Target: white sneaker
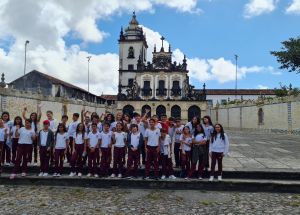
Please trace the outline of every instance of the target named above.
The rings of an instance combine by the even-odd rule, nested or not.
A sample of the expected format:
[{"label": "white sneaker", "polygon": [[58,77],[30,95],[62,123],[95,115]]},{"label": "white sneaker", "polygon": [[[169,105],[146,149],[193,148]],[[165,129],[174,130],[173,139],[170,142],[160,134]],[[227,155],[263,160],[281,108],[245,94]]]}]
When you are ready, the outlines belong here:
[{"label": "white sneaker", "polygon": [[14,179],[16,176],[16,174],[11,174],[10,177],[10,179]]},{"label": "white sneaker", "polygon": [[185,180],[190,180],[190,178],[188,177],[186,177]]},{"label": "white sneaker", "polygon": [[197,179],[201,180],[204,178],[200,177]]},{"label": "white sneaker", "polygon": [[218,176],[218,181],[222,181],[222,176]]},{"label": "white sneaker", "polygon": [[78,177],[82,177],[82,173],[78,173]]},{"label": "white sneaker", "polygon": [[9,163],[5,162],[4,165],[5,166],[9,166]]},{"label": "white sneaker", "polygon": [[214,176],[210,176],[209,180],[211,183],[214,179]]},{"label": "white sneaker", "polygon": [[23,172],[21,175],[22,177],[26,177],[26,173]]},{"label": "white sneaker", "polygon": [[171,175],[170,174],[169,179],[171,179],[175,180],[177,178],[173,175]]},{"label": "white sneaker", "polygon": [[90,172],[89,174],[88,172],[87,177],[91,177],[92,176]]},{"label": "white sneaker", "polygon": [[38,176],[41,177],[42,177],[44,173],[42,172],[40,172]]},{"label": "white sneaker", "polygon": [[73,177],[77,174],[75,172],[71,172],[69,176],[72,177]]},{"label": "white sneaker", "polygon": [[43,176],[43,177],[47,177],[48,175],[48,173],[44,173]]},{"label": "white sneaker", "polygon": [[151,178],[147,177],[144,177],[144,180],[149,180]]},{"label": "white sneaker", "polygon": [[38,163],[36,162],[35,161],[34,166],[38,166]]},{"label": "white sneaker", "polygon": [[57,177],[57,173],[55,173],[54,172],[53,177]]},{"label": "white sneaker", "polygon": [[114,174],[113,174],[109,177],[114,178],[117,176]]},{"label": "white sneaker", "polygon": [[166,176],[164,175],[163,174],[161,178],[162,180],[166,179]]},{"label": "white sneaker", "polygon": [[118,178],[122,178],[122,174],[118,174]]},{"label": "white sneaker", "polygon": [[59,173],[55,176],[60,177],[62,175]]},{"label": "white sneaker", "polygon": [[99,178],[99,175],[97,174],[94,175],[95,178]]}]

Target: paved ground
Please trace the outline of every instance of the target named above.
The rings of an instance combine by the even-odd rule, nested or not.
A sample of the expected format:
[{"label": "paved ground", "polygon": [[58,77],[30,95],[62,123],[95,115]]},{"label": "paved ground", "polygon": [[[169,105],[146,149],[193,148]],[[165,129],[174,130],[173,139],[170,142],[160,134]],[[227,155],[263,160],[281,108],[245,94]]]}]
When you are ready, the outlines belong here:
[{"label": "paved ground", "polygon": [[117,214],[152,214],[214,214],[218,215],[225,214],[239,214],[237,215],[246,214],[287,214],[291,215],[296,214],[300,214],[300,195],[293,194],[245,193],[217,192],[191,191],[166,191],[111,189],[113,190],[100,189],[49,187],[40,188],[42,187],[18,186],[1,186],[0,189],[0,214],[29,214],[66,214],[108,214],[112,215]]},{"label": "paved ground", "polygon": [[224,159],[224,170],[253,170],[282,171],[286,170],[293,171],[300,171],[300,135],[269,134],[267,134],[248,132],[232,131],[228,131],[228,133],[231,145],[230,146],[230,155]]}]

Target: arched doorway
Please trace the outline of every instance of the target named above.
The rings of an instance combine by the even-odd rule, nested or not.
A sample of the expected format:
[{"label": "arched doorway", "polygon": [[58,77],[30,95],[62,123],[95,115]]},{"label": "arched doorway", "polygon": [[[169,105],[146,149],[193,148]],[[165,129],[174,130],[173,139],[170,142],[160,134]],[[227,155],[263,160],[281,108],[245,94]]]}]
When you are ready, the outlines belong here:
[{"label": "arched doorway", "polygon": [[156,109],[156,114],[159,118],[160,119],[162,115],[165,115],[166,114],[166,110],[165,106],[161,105],[159,105]]},{"label": "arched doorway", "polygon": [[147,117],[151,117],[151,107],[148,105],[144,105],[142,108],[142,113],[141,113],[143,117],[146,112],[146,110],[150,110],[148,113]]},{"label": "arched doorway", "polygon": [[188,121],[191,121],[193,117],[196,117],[194,116],[201,118],[201,110],[198,106],[195,105],[191,106],[188,110]]},{"label": "arched doorway", "polygon": [[132,105],[127,105],[123,107],[123,114],[128,114],[132,117],[133,116],[134,108]]},{"label": "arched doorway", "polygon": [[174,105],[173,107],[172,105],[171,112],[171,116],[175,118],[181,118],[181,110],[180,106],[176,105]]}]

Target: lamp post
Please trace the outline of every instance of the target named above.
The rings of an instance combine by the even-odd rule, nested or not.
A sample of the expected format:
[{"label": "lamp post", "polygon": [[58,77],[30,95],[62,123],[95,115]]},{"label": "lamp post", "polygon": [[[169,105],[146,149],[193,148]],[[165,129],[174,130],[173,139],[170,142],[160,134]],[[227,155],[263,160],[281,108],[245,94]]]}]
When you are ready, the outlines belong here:
[{"label": "lamp post", "polygon": [[236,67],[235,82],[235,99],[237,99],[237,80],[238,66],[238,58],[239,56],[235,54],[234,57],[235,55]]},{"label": "lamp post", "polygon": [[90,93],[89,86],[90,78],[89,75],[90,77],[89,72],[89,67],[90,61],[92,57],[93,56],[89,56],[87,57],[88,61],[88,93]]},{"label": "lamp post", "polygon": [[[29,44],[29,40],[26,40],[25,43],[25,49],[24,64],[24,75],[25,77],[26,71],[27,57],[27,45]],[[24,91],[25,89],[25,78],[24,76],[23,79],[24,81],[23,86]]]}]

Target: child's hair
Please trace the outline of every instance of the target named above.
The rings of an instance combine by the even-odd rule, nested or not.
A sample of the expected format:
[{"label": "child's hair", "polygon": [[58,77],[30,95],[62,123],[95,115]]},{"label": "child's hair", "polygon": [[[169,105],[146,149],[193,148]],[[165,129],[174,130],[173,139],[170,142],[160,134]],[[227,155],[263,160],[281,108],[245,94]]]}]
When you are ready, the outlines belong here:
[{"label": "child's hair", "polygon": [[59,132],[59,128],[62,127],[65,134],[65,132],[67,132],[66,126],[64,124],[60,123],[59,124],[57,128],[57,130],[55,134],[55,140],[57,136],[57,135]]},{"label": "child's hair", "polygon": [[[111,123],[115,121],[115,118],[113,114],[109,113],[108,113],[105,118],[104,120],[106,121]],[[111,118],[111,119],[112,120],[108,121],[108,116],[112,117]]]},{"label": "child's hair", "polygon": [[194,136],[195,138],[198,134],[203,133],[204,138],[205,136],[205,134],[203,126],[200,124],[196,125],[199,126],[201,129],[201,131],[198,131],[197,128],[197,126],[194,132]]},{"label": "child's hair", "polygon": [[[201,121],[199,117],[194,116],[191,122],[192,127],[195,128],[196,126],[196,125],[200,124]],[[196,124],[193,123],[193,119],[196,118],[196,122],[197,120]]]},{"label": "child's hair", "polygon": [[67,120],[68,118],[68,116],[66,115],[62,115],[62,119],[66,118]]},{"label": "child's hair", "polygon": [[79,123],[76,128],[76,136],[77,136],[79,132],[79,128],[81,124],[82,126],[82,137],[84,140],[85,131],[85,127],[83,123]]},{"label": "child's hair", "polygon": [[179,118],[175,118],[175,122],[181,122],[181,118],[177,117]]},{"label": "child's hair", "polygon": [[212,122],[211,117],[207,115],[208,116],[204,116],[203,119],[203,124],[205,124],[204,119],[206,118],[208,120],[208,124],[212,126],[213,125]]},{"label": "child's hair", "polygon": [[137,124],[132,124],[130,127],[131,131],[133,128],[137,128],[138,131],[139,129]]},{"label": "child's hair", "polygon": [[75,117],[79,117],[79,113],[73,113],[74,118]]},{"label": "child's hair", "polygon": [[32,120],[30,119],[25,119],[25,123],[28,122],[31,124],[32,122]]},{"label": "child's hair", "polygon": [[103,127],[104,126],[108,125],[106,126],[110,127],[110,123],[106,121],[103,123]]},{"label": "child's hair", "polygon": [[122,122],[117,122],[116,125],[117,128],[117,125],[121,125],[122,129],[121,129],[123,132],[124,126]]},{"label": "child's hair", "polygon": [[19,123],[20,127],[23,127],[23,122],[21,117],[20,116],[16,116],[14,119],[14,121],[13,125],[16,126],[17,124],[17,122],[15,121],[20,120],[20,125]]},{"label": "child's hair", "polygon": [[150,122],[151,121],[155,122],[156,120],[154,118],[150,118],[149,121]]},{"label": "child's hair", "polygon": [[91,126],[96,126],[97,128],[97,124],[96,123],[92,123]]},{"label": "child's hair", "polygon": [[184,134],[185,129],[188,129],[190,135],[190,130],[189,126],[185,126],[182,131],[183,135]]},{"label": "child's hair", "polygon": [[1,119],[3,119],[3,116],[5,115],[9,116],[8,117],[7,121],[10,121],[10,116],[9,112],[5,111],[4,111],[1,116]]},{"label": "child's hair", "polygon": [[174,121],[174,117],[169,117],[168,120],[170,121]]},{"label": "child's hair", "polygon": [[213,133],[212,134],[211,139],[213,143],[216,139],[217,137],[218,132],[217,134],[217,132],[215,128],[216,126],[220,126],[221,129],[220,134],[222,140],[226,139],[225,138],[223,126],[221,124],[217,123],[218,124],[215,124]]},{"label": "child's hair", "polygon": [[46,113],[46,114],[50,114],[53,115],[53,112],[50,110],[49,109]]}]

